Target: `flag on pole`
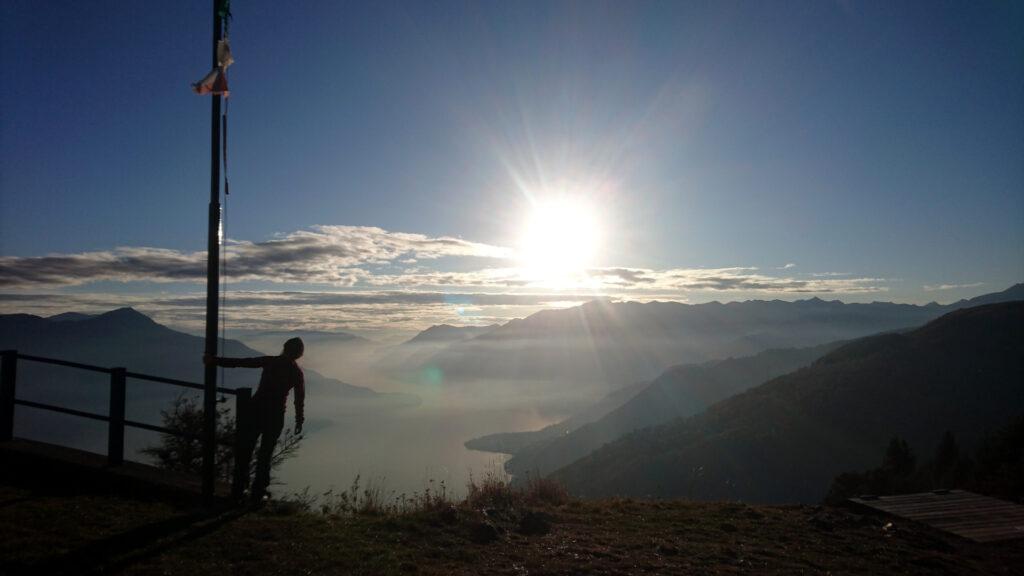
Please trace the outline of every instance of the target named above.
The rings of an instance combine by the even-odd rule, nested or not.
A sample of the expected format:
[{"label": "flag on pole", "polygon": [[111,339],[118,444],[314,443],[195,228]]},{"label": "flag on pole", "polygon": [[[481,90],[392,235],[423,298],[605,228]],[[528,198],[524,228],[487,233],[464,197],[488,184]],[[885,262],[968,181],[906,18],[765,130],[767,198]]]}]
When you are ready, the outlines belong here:
[{"label": "flag on pole", "polygon": [[192,84],[192,90],[197,94],[203,95],[210,94],[228,96],[229,94],[226,72],[227,69],[234,61],[230,51],[230,47],[227,38],[219,41],[217,48],[217,53],[218,65],[208,73],[198,82]]}]

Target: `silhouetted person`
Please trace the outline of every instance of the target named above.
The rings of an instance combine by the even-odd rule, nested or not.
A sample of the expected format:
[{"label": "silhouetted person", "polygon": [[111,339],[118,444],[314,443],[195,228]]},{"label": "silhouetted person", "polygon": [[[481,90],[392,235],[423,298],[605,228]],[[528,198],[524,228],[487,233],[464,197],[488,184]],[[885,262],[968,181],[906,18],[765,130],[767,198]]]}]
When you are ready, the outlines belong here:
[{"label": "silhouetted person", "polygon": [[287,340],[280,355],[249,358],[204,357],[204,363],[230,368],[241,367],[263,369],[258,389],[252,397],[250,417],[237,431],[243,442],[242,453],[238,456],[244,459],[244,469],[248,469],[258,438],[260,443],[251,495],[253,502],[261,502],[270,482],[271,461],[276,443],[283,429],[288,392],[295,388],[295,435],[301,434],[304,421],[304,374],[295,361],[303,355],[304,345],[301,339],[297,337]]}]

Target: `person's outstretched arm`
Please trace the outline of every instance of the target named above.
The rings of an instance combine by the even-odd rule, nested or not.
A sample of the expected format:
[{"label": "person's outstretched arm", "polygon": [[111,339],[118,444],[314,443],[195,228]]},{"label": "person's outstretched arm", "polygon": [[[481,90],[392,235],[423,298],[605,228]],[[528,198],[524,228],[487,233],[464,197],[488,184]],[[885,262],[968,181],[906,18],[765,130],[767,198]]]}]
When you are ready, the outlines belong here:
[{"label": "person's outstretched arm", "polygon": [[304,422],[304,402],[305,396],[304,375],[300,368],[298,372],[298,379],[295,386],[294,391],[295,417],[296,421],[295,430],[295,434],[301,434]]},{"label": "person's outstretched arm", "polygon": [[204,356],[204,364],[209,365],[211,364],[228,368],[242,367],[249,368],[261,368],[266,366],[275,357],[271,356],[267,356],[247,358],[232,358]]}]

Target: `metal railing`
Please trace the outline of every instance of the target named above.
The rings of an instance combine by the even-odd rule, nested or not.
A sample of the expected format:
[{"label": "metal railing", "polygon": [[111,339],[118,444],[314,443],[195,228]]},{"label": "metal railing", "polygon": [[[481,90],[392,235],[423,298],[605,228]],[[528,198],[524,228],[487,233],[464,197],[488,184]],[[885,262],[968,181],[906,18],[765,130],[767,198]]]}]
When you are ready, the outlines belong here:
[{"label": "metal railing", "polygon": [[[151,424],[126,419],[126,394],[128,378],[165,384],[202,391],[205,389],[203,385],[182,380],[133,372],[121,367],[104,367],[19,353],[15,350],[0,351],[0,442],[13,439],[15,405],[56,412],[101,421],[108,422],[108,438],[107,457],[109,466],[117,466],[124,462],[125,427],[132,427],[197,440],[203,443],[202,435]],[[19,360],[34,362],[108,374],[110,379],[109,411],[106,415],[50,404],[16,398],[17,369]],[[249,475],[249,458],[244,453],[243,436],[241,432],[248,423],[252,389],[217,387],[217,393],[235,395],[235,419],[236,431],[233,442],[218,440],[218,444],[232,446],[234,451],[234,464],[232,482],[232,497],[240,498]],[[204,470],[215,470],[217,466],[207,465],[205,459],[210,457],[208,451],[203,450]],[[215,486],[215,478],[203,478],[203,486]],[[214,494],[203,494],[209,500]]]}]

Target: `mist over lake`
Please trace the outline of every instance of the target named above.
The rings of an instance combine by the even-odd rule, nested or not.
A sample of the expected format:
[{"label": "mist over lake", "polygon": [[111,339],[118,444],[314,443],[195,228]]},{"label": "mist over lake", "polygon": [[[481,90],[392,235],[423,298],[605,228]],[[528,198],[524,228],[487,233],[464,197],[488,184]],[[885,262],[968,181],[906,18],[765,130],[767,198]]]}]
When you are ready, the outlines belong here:
[{"label": "mist over lake", "polygon": [[[448,408],[437,406],[422,406],[359,414],[343,414],[327,417],[311,406],[311,413],[301,445],[295,457],[286,461],[275,474],[278,492],[294,492],[309,487],[312,492],[322,492],[331,488],[347,488],[358,474],[364,483],[371,481],[399,494],[423,490],[432,479],[436,485],[443,481],[449,491],[457,495],[462,494],[470,474],[479,477],[487,473],[500,473],[508,455],[466,449],[463,444],[474,437],[495,432],[534,430],[560,420],[558,411],[542,416],[538,411],[526,408]],[[106,450],[106,424],[38,410],[22,409],[17,413],[15,428],[16,436],[101,453]],[[151,460],[139,451],[159,442],[159,434],[130,428],[126,435],[126,451],[130,459],[145,462]],[[101,382],[97,380],[95,394],[80,395],[78,399],[86,404],[90,399],[98,411],[106,400]],[[43,398],[26,385],[25,396]],[[294,425],[289,417],[286,426]]]},{"label": "mist over lake", "polygon": [[281,466],[279,477],[285,491],[299,491],[308,486],[314,494],[332,488],[345,488],[359,475],[364,485],[369,481],[397,494],[434,489],[443,481],[450,494],[462,495],[471,474],[476,478],[489,473],[501,473],[507,455],[467,449],[462,443],[481,434],[511,430],[529,430],[542,427],[553,422],[525,409],[448,409],[440,407],[420,407],[379,414],[353,415],[329,421],[311,422],[298,455]]}]

